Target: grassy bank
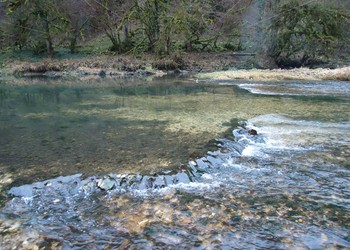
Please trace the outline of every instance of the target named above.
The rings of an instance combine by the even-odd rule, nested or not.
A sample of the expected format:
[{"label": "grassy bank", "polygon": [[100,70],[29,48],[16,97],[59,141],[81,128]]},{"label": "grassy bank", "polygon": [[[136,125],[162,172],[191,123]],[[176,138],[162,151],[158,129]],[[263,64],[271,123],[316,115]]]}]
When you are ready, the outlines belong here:
[{"label": "grassy bank", "polygon": [[276,69],[272,70],[257,70],[259,69],[245,70],[220,71],[209,73],[203,73],[197,74],[198,78],[205,79],[228,80],[245,80],[268,81],[297,80],[308,80],[312,81],[317,80],[327,80],[346,81],[350,81],[350,67],[341,67],[343,68],[331,69],[322,69],[324,68],[314,69],[302,68],[287,70]]},{"label": "grassy bank", "polygon": [[151,54],[141,54],[137,56],[129,55],[97,55],[79,54],[67,56],[69,54],[64,52],[52,59],[41,57],[35,57],[29,56],[24,53],[12,55],[3,54],[0,58],[0,75],[32,76],[39,75],[43,75],[51,77],[64,76],[73,77],[96,76],[113,76],[111,77],[126,76],[164,75],[170,71],[180,72],[185,71],[197,73],[197,77],[201,79],[232,80],[278,81],[287,80],[327,80],[350,81],[350,66],[344,66],[334,69],[322,68],[314,69],[302,68],[286,70],[278,69],[256,69],[256,67],[264,67],[269,68],[274,66],[270,61],[261,63],[263,60],[259,56],[239,54],[231,52],[223,52],[221,53],[183,53],[176,55],[161,57]]},{"label": "grassy bank", "polygon": [[183,53],[178,55],[174,55],[161,58],[153,54],[142,54],[136,57],[132,55],[87,55],[79,57],[68,58],[64,57],[58,57],[53,59],[41,58],[30,58],[6,57],[1,60],[1,70],[2,74],[23,76],[39,74],[40,75],[45,74],[49,76],[71,76],[94,75],[104,74],[108,76],[114,76],[137,73],[144,74],[155,74],[161,71],[165,72],[172,71],[210,72],[215,71],[226,70],[232,68],[247,68],[247,64],[252,60],[252,56],[240,56],[233,53]]}]

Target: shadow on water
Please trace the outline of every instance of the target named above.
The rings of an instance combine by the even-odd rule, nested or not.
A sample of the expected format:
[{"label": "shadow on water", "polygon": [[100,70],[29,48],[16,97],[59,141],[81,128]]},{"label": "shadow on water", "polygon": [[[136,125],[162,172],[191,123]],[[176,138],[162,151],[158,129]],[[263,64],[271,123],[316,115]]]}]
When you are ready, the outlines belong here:
[{"label": "shadow on water", "polygon": [[[21,86],[5,85],[0,85],[0,118],[2,122],[0,128],[0,157],[1,173],[11,173],[13,179],[11,186],[42,180],[62,175],[68,175],[79,173],[99,175],[114,172],[134,172],[144,173],[157,172],[167,169],[178,169],[190,158],[199,156],[206,152],[205,145],[206,136],[200,133],[192,134],[187,131],[169,131],[169,121],[165,119],[158,119],[157,113],[182,111],[183,107],[193,109],[187,106],[193,104],[173,105],[166,99],[178,96],[194,95],[209,92],[215,92],[216,86],[196,85],[187,82],[175,81],[168,84],[163,82],[148,84],[142,82],[115,82],[109,83],[105,86],[72,86],[62,85],[56,80]],[[144,106],[151,106],[153,117],[148,117]],[[159,105],[152,97],[165,98]],[[137,111],[141,116],[132,114]]]}]

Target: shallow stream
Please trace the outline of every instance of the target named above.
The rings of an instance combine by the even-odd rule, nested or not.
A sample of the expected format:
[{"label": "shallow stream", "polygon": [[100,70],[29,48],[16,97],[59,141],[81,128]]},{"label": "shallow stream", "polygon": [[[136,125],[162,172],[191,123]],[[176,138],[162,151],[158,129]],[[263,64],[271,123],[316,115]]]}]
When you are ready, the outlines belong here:
[{"label": "shallow stream", "polygon": [[149,79],[95,79],[80,81],[36,79],[9,79],[0,81],[0,186],[1,190],[0,249],[240,249],[345,249],[350,247],[350,82],[280,82],[276,83],[246,82],[196,82],[186,76]]}]

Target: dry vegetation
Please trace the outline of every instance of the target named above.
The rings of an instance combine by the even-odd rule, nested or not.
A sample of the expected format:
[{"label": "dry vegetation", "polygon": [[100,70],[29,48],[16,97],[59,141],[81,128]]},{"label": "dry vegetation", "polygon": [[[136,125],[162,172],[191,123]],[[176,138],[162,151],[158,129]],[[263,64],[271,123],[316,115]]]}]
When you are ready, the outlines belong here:
[{"label": "dry vegetation", "polygon": [[184,54],[161,58],[155,55],[149,54],[144,54],[137,58],[130,55],[122,55],[114,56],[110,55],[92,56],[79,59],[47,59],[37,62],[32,62],[15,60],[7,61],[4,65],[2,72],[10,75],[41,74],[48,72],[56,72],[57,75],[64,75],[75,76],[78,74],[97,74],[103,70],[108,75],[117,75],[122,72],[135,72],[141,70],[152,72],[160,71],[185,70],[196,72],[205,72],[216,71],[234,67],[245,63],[249,57],[236,56],[231,53],[182,53]]},{"label": "dry vegetation", "polygon": [[198,75],[199,78],[205,79],[207,78],[221,80],[233,80],[237,79],[246,80],[269,81],[296,80],[331,80],[346,81],[350,81],[350,67],[342,67],[344,68],[332,69],[314,69],[302,68],[287,70],[278,69],[270,70],[260,70],[256,69],[250,70],[219,71],[220,72],[207,73],[203,73]]},{"label": "dry vegetation", "polygon": [[[141,72],[141,76],[145,74],[165,74],[169,71],[185,70],[194,73],[198,73],[197,77],[201,79],[232,80],[278,81],[289,80],[327,80],[350,81],[350,66],[345,66],[335,69],[324,68],[312,69],[307,68],[285,69],[238,69],[251,67],[250,63],[257,59],[252,56],[237,56],[237,54],[227,52],[225,53],[185,53],[168,57],[161,58],[152,54],[144,54],[138,57],[130,55],[108,55],[92,56],[76,59],[45,59],[38,62],[34,62],[14,60],[9,60],[3,64],[2,74],[24,76],[39,75],[58,76],[77,76],[98,75],[102,72],[107,75],[116,76],[128,74],[135,75],[135,72]],[[269,65],[269,62],[264,62],[263,65]]]}]

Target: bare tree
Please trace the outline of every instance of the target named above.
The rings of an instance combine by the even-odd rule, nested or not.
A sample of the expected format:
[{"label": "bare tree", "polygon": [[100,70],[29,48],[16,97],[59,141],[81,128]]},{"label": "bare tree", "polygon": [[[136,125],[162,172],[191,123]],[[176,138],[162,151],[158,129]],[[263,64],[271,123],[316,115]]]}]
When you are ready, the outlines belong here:
[{"label": "bare tree", "polygon": [[123,52],[126,47],[130,46],[130,42],[129,27],[129,21],[131,13],[132,1],[124,0],[86,0],[89,6],[91,17],[93,18],[93,22],[105,33],[112,43],[111,50],[118,52]]},{"label": "bare tree", "polygon": [[58,8],[67,21],[67,26],[65,32],[67,38],[68,38],[70,50],[71,53],[76,53],[77,44],[80,39],[84,37],[84,32],[86,29],[91,18],[90,16],[88,3],[84,0],[76,0],[72,1],[68,0],[61,0],[58,4]]}]

